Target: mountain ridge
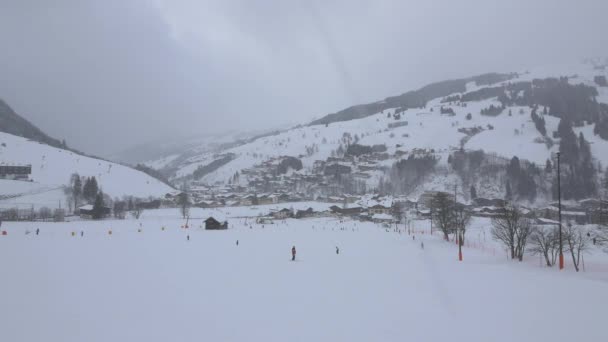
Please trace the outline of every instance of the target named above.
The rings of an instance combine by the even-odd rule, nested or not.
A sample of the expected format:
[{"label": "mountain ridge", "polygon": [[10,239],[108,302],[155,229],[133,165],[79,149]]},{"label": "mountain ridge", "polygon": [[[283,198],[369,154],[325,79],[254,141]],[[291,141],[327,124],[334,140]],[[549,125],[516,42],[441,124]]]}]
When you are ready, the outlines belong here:
[{"label": "mountain ridge", "polygon": [[65,144],[59,140],[49,136],[32,123],[15,112],[4,100],[0,98],[0,132],[8,133],[14,135],[23,137],[32,140],[47,144],[54,147],[65,148]]}]

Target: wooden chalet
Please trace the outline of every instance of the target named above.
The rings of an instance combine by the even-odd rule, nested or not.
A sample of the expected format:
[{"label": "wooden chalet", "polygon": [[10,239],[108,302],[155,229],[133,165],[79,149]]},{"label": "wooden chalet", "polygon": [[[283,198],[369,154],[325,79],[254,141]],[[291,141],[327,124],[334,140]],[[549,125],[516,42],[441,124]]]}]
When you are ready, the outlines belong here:
[{"label": "wooden chalet", "polygon": [[228,222],[224,220],[224,223],[220,223],[219,221],[212,217],[210,217],[205,220],[205,229],[208,230],[223,230],[228,229]]}]

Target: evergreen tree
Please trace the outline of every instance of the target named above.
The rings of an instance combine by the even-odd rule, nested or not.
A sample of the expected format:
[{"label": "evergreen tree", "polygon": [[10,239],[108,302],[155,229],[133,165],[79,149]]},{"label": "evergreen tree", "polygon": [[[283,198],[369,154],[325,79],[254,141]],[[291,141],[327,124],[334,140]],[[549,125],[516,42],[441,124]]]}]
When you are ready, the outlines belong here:
[{"label": "evergreen tree", "polygon": [[98,184],[95,177],[93,176],[91,180],[91,193],[94,194],[90,197],[94,198],[100,191]]},{"label": "evergreen tree", "polygon": [[91,179],[87,177],[85,180],[84,184],[82,188],[82,195],[84,199],[88,202],[90,198],[91,191]]},{"label": "evergreen tree", "polygon": [[511,185],[509,180],[507,180],[506,185],[506,193],[505,198],[507,201],[511,201],[512,199],[512,192]]},{"label": "evergreen tree", "polygon": [[74,202],[74,212],[78,206],[83,189],[82,188],[82,182],[80,177],[78,173],[74,173],[73,175],[72,173],[70,184],[71,182],[71,192],[72,198]]},{"label": "evergreen tree", "polygon": [[561,154],[562,160],[564,163],[571,164],[576,162],[579,151],[579,144],[572,128],[571,122],[566,119],[561,119],[558,128],[558,134],[560,138],[560,143],[559,150]]},{"label": "evergreen tree", "polygon": [[580,198],[591,196],[596,194],[596,185],[595,181],[596,177],[596,173],[595,166],[592,159],[592,156],[589,144],[585,139],[581,131],[579,135],[579,159],[578,172],[580,176],[579,179],[582,192],[580,195]]},{"label": "evergreen tree", "polygon": [[516,181],[519,177],[521,169],[520,168],[520,162],[518,157],[514,156],[511,160],[507,168],[507,176]]},{"label": "evergreen tree", "polygon": [[553,168],[551,167],[553,167],[551,162],[549,158],[548,160],[547,158],[545,168],[545,172],[550,174],[551,173],[553,172]]},{"label": "evergreen tree", "polygon": [[528,169],[521,169],[519,178],[517,181],[517,191],[519,196],[523,198],[527,199],[532,202],[535,198],[537,193],[536,190],[536,184],[534,180],[534,176],[533,175],[535,171],[533,167],[528,167]]},{"label": "evergreen tree", "polygon": [[96,196],[99,191],[97,182],[94,176],[89,178],[87,178],[83,187],[82,194],[85,200],[86,200],[90,203],[94,201],[96,198]]},{"label": "evergreen tree", "polygon": [[97,220],[102,218],[104,217],[105,205],[103,197],[103,195],[100,191],[95,197],[95,200],[93,206],[92,214],[92,218]]}]

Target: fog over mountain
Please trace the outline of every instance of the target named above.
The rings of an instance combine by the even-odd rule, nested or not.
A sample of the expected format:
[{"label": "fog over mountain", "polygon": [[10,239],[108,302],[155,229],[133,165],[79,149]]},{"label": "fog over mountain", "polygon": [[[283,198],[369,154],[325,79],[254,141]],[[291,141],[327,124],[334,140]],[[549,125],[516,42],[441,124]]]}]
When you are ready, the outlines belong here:
[{"label": "fog over mountain", "polygon": [[107,155],[147,141],[238,129],[261,129],[307,122],[355,104],[369,102],[419,87],[430,82],[493,71],[506,71],[608,55],[608,45],[597,39],[608,27],[606,2],[553,0],[496,2],[480,1],[192,1],[136,0],[82,1],[58,0],[44,6],[37,1],[3,0],[0,4],[0,98],[51,136],[67,140],[68,145],[92,153]]}]

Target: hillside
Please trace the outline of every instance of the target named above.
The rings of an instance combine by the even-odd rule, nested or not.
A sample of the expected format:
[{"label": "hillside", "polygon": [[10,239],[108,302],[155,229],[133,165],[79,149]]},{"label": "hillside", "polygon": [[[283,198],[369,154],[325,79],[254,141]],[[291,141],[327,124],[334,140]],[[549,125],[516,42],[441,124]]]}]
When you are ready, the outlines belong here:
[{"label": "hillside", "polygon": [[[187,154],[178,154],[148,163],[166,170],[174,180],[188,180],[197,184],[216,185],[231,184],[265,192],[277,190],[268,184],[279,179],[292,184],[290,190],[325,195],[339,191],[316,187],[314,183],[329,182],[324,164],[341,163],[348,168],[348,186],[340,185],[342,193],[376,191],[416,196],[424,191],[452,189],[455,183],[460,190],[459,195],[468,200],[470,186],[476,187],[480,196],[505,197],[506,187],[519,187],[516,197],[543,202],[551,200],[553,177],[551,166],[556,163],[555,153],[569,146],[560,147],[560,120],[564,120],[564,130],[572,129],[570,135],[576,140],[583,136],[582,145],[588,146],[593,164],[595,181],[600,184],[604,165],[608,165],[608,90],[598,79],[607,77],[605,64],[588,62],[582,64],[546,67],[508,74],[488,74],[470,78],[440,82],[378,102],[352,107],[302,126],[259,138],[224,149],[193,149]],[[286,155],[301,159],[303,168],[288,176],[277,176],[275,167]],[[349,155],[347,148],[352,145],[370,146],[383,145],[383,152],[369,155]],[[416,170],[415,159],[430,157],[432,166],[429,170]],[[520,172],[507,174],[506,169],[514,156]],[[301,177],[319,176],[310,180],[307,185],[302,185]],[[593,193],[592,189],[572,196],[584,197]],[[532,181],[534,190],[526,194]]]},{"label": "hillside", "polygon": [[16,113],[14,111],[7,103],[0,99],[0,132],[7,133],[43,143],[57,147],[62,147],[62,142],[56,139],[50,137],[43,132],[37,127]]},{"label": "hillside", "polygon": [[65,197],[63,193],[62,186],[67,184],[72,173],[77,172],[82,176],[91,177],[96,177],[104,193],[112,197],[132,196],[144,198],[151,196],[159,198],[174,189],[142,172],[126,166],[81,155],[71,151],[58,148],[5,133],[0,133],[0,164],[32,164],[31,182],[0,180],[0,194],[4,199],[0,202],[1,206],[43,206],[56,207],[62,202],[65,207]]}]

